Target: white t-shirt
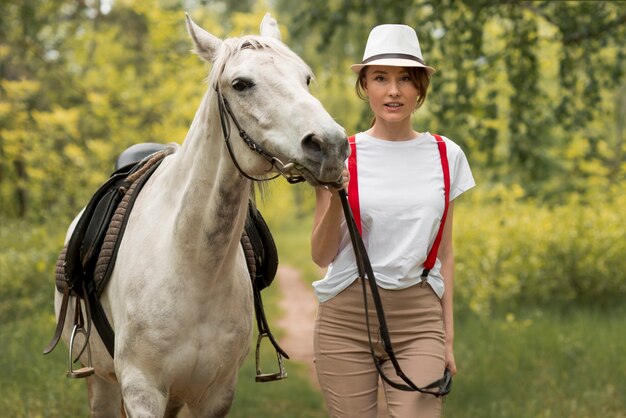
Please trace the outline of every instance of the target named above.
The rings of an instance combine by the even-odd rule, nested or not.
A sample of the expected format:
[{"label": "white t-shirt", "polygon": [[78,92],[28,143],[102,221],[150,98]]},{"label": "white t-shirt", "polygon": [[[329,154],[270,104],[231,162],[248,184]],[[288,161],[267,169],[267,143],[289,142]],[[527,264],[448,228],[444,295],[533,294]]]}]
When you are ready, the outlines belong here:
[{"label": "white t-shirt", "polygon": [[[380,140],[363,133],[356,134],[358,184],[362,231],[362,236],[378,285],[385,289],[404,289],[420,282],[423,265],[439,228],[444,209],[444,183],[440,156],[435,137],[427,132],[414,139],[399,141]],[[359,276],[353,249],[344,218],[341,224],[341,239],[338,253],[330,265],[324,278],[313,283],[314,291],[320,302],[328,301],[346,288]],[[443,137],[446,145],[450,174],[450,201],[475,185],[467,159],[460,147],[448,138]],[[440,273],[441,264],[438,259],[426,279],[440,298],[444,294],[444,283]]]}]

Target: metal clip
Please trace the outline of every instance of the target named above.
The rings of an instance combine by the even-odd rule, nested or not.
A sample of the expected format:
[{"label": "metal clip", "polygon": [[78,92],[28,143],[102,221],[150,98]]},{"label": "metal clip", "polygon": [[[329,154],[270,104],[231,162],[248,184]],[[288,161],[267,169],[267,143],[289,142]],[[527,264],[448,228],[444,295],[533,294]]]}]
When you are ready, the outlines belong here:
[{"label": "metal clip", "polygon": [[69,350],[69,370],[67,373],[67,377],[72,378],[83,378],[92,375],[95,371],[92,365],[92,362],[90,346],[88,342],[86,342],[87,361],[87,366],[85,366],[76,370],[73,369],[73,363],[78,361],[78,357],[75,361],[73,357],[74,341],[77,334],[82,334],[85,339],[87,338],[87,334],[85,330],[81,325],[75,324],[72,331],[70,339]]},{"label": "metal clip", "polygon": [[264,374],[260,369],[260,351],[261,343],[263,338],[269,338],[268,333],[259,333],[257,340],[256,347],[255,359],[256,363],[256,382],[266,382],[279,380],[283,379],[287,377],[283,364],[281,355],[278,351],[276,352],[279,371],[275,373],[270,373]]},{"label": "metal clip", "polygon": [[282,170],[286,173],[290,173],[295,167],[295,163],[291,162],[283,166]]}]

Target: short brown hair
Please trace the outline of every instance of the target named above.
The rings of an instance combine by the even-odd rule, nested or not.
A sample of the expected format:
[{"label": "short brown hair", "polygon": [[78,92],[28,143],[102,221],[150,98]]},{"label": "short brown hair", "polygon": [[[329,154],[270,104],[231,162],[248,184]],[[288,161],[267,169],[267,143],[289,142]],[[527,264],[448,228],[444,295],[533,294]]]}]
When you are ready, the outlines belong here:
[{"label": "short brown hair", "polygon": [[[418,96],[416,105],[416,109],[422,105],[426,97],[430,80],[430,76],[426,69],[421,67],[403,67],[406,69],[413,84],[418,91]],[[367,100],[364,85],[368,66],[364,66],[360,71],[355,84],[355,90],[358,97],[364,100]]]}]

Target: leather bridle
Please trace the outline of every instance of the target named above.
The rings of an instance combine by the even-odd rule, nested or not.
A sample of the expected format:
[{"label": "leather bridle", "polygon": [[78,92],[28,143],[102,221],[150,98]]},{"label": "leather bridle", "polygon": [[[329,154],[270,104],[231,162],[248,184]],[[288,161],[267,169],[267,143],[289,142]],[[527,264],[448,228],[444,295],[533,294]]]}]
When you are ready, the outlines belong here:
[{"label": "leather bridle", "polygon": [[[282,175],[289,183],[293,184],[305,181],[305,178],[300,174],[291,172],[298,169],[297,164],[293,162],[285,163],[267,151],[257,142],[253,140],[241,126],[233,113],[228,101],[222,94],[216,83],[215,88],[217,96],[221,127],[226,145],[231,158],[238,171],[246,178],[258,182],[268,181],[276,178]],[[266,171],[270,172],[272,168],[279,172],[275,176],[267,178],[259,178],[253,177],[244,171],[239,164],[237,159],[233,151],[230,139],[230,123],[227,121],[229,116],[239,131],[239,136],[250,149],[256,152],[266,160],[272,166]]]},{"label": "leather bridle", "polygon": [[[363,291],[366,323],[371,354],[378,373],[384,381],[394,388],[405,391],[415,391],[440,397],[449,393],[451,389],[451,373],[447,368],[442,378],[423,387],[419,387],[406,376],[402,370],[393,351],[380,296],[373,271],[363,242],[360,235],[347,199],[346,191],[342,188],[339,193],[350,236],[354,250],[359,275],[361,279]],[[376,356],[371,336],[368,308],[366,281],[369,283],[379,323],[379,329],[383,347],[394,367],[396,374],[405,384],[395,382],[385,375],[382,369],[380,359]]]}]

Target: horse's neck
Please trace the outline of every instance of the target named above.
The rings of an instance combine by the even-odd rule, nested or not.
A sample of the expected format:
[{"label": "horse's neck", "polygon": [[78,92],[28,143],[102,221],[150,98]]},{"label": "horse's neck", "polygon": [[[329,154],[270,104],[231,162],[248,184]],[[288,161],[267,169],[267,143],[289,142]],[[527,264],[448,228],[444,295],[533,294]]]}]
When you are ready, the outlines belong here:
[{"label": "horse's neck", "polygon": [[172,162],[176,184],[169,185],[176,190],[178,204],[173,232],[179,248],[188,256],[197,257],[217,268],[223,263],[229,253],[237,250],[244,225],[250,193],[250,183],[237,172],[224,145],[219,116],[209,113],[209,101],[215,99],[212,95],[206,94],[197,112],[188,134],[176,158]]}]

